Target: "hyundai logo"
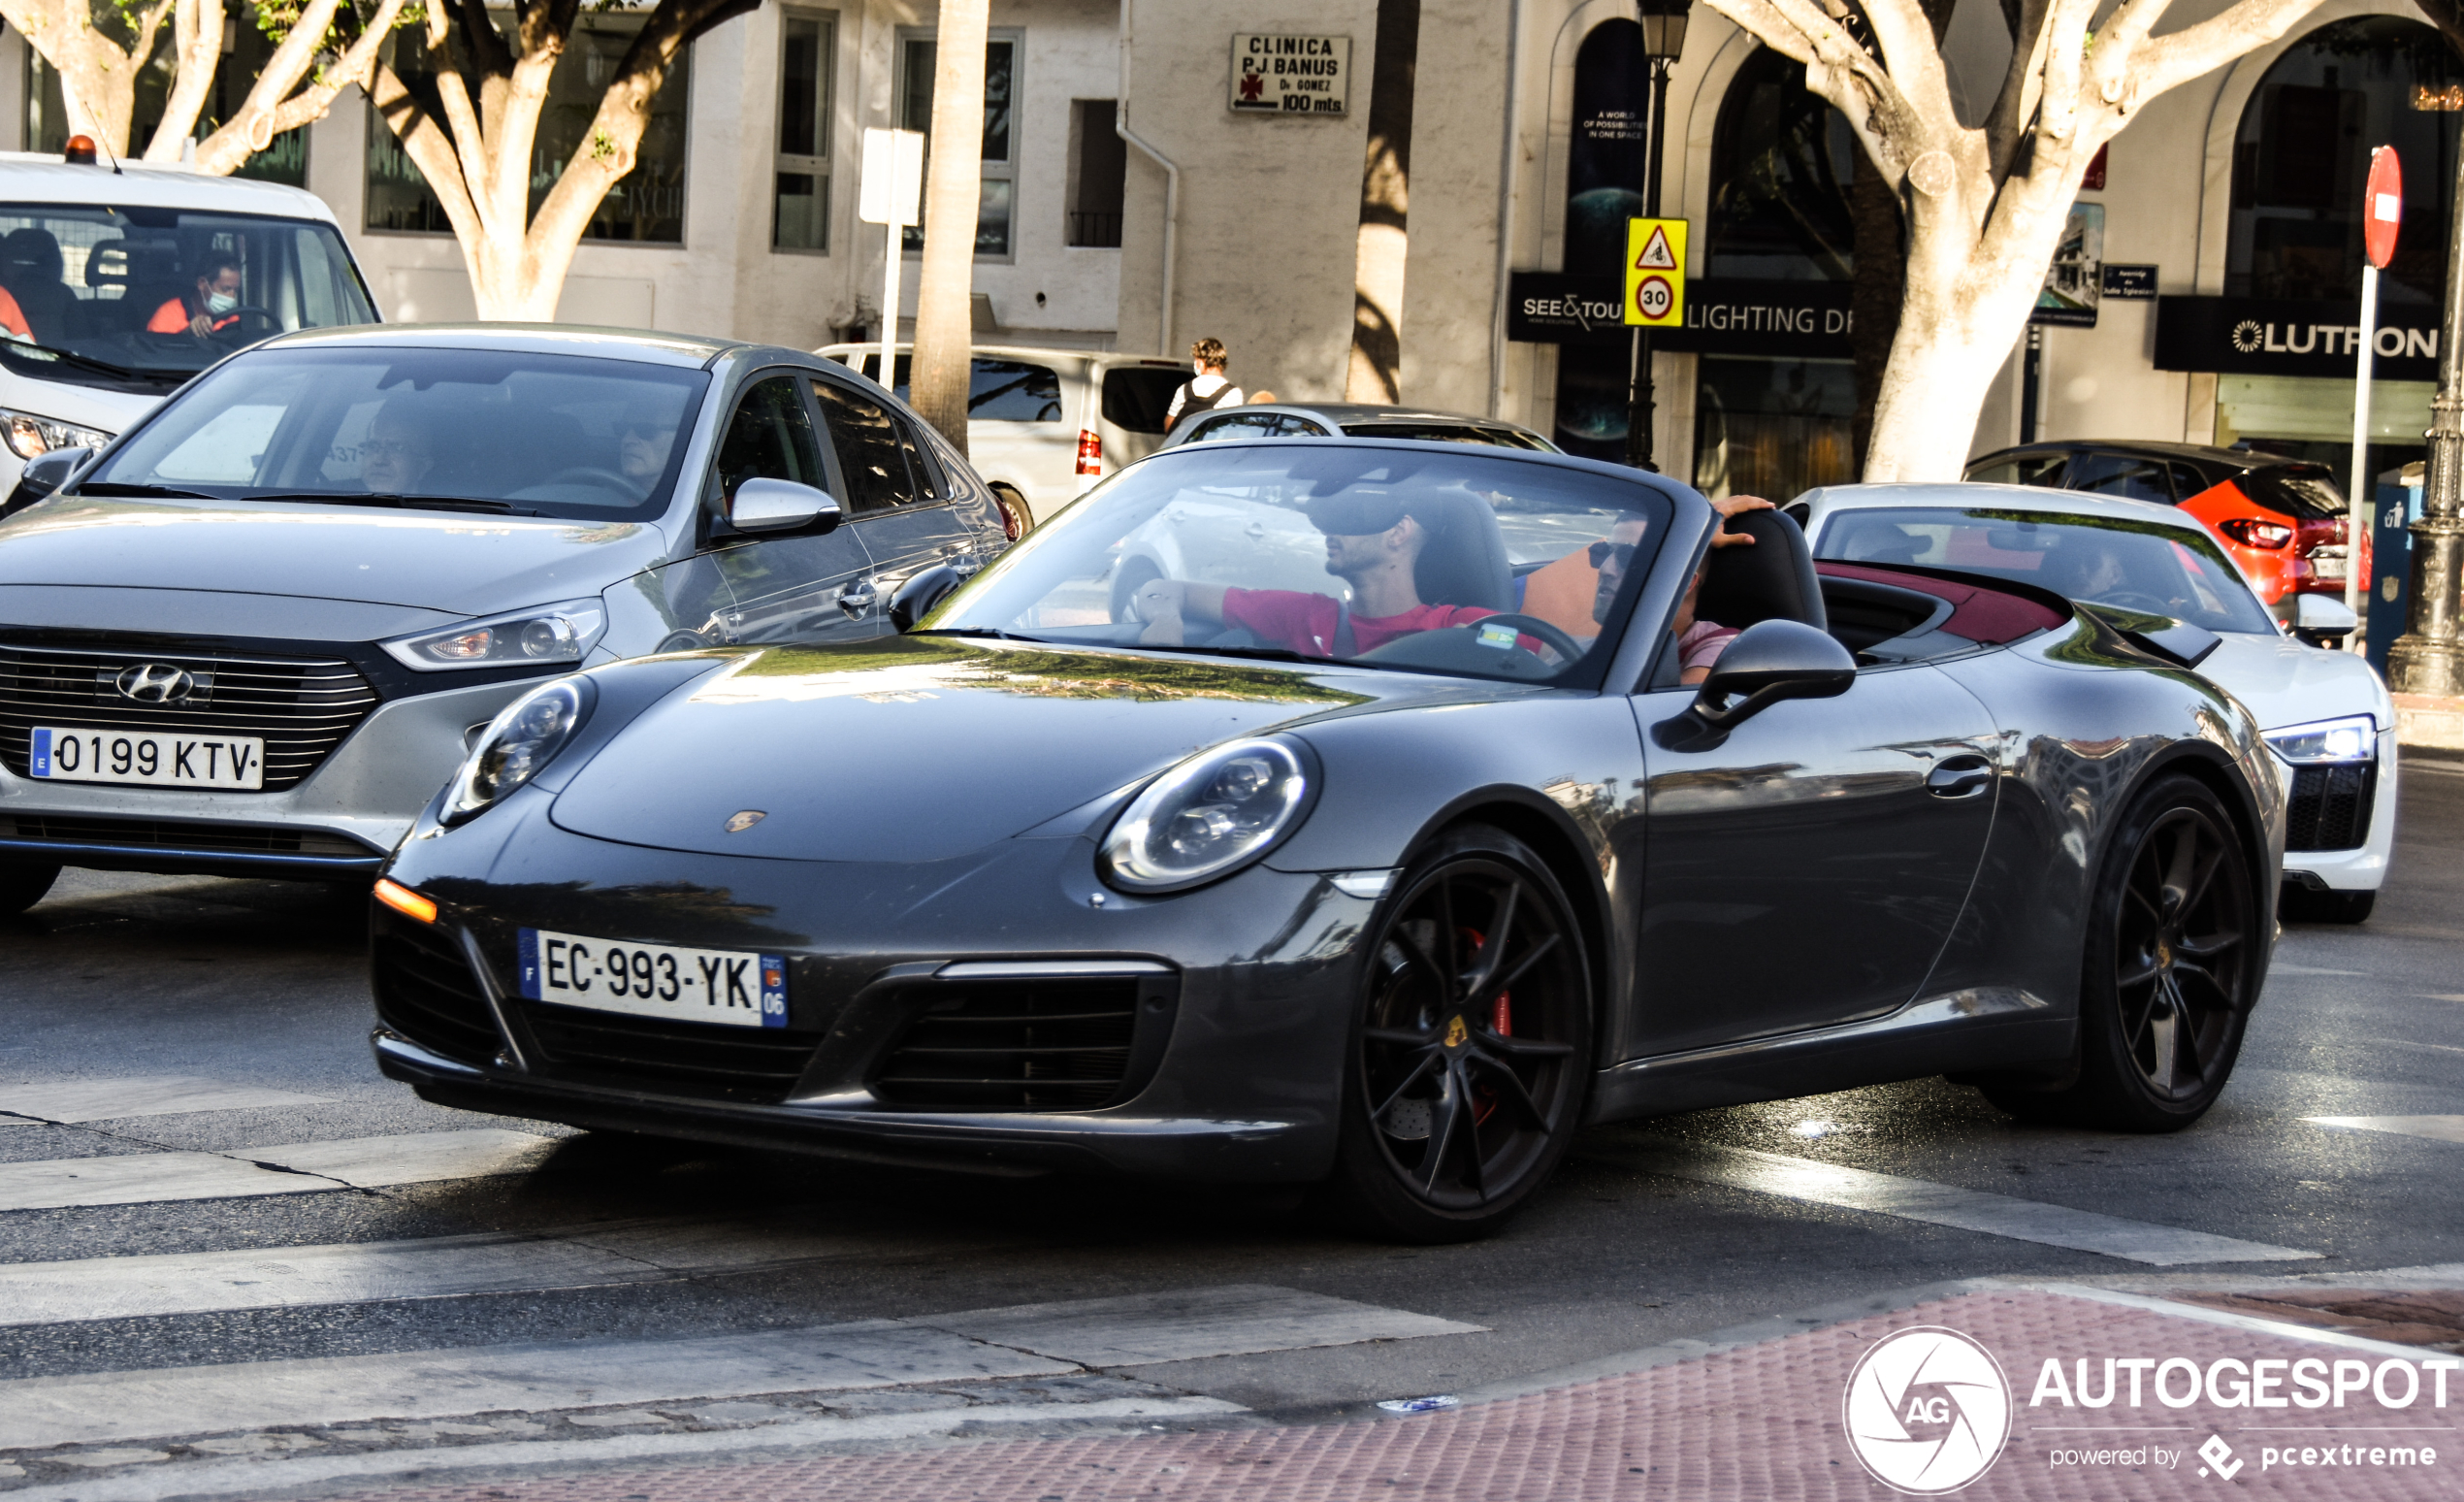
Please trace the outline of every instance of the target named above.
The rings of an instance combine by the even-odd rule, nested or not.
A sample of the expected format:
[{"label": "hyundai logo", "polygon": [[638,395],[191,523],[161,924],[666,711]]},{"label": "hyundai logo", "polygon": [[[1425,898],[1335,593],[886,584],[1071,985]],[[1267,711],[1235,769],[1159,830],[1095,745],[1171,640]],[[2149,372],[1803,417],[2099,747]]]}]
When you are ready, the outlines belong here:
[{"label": "hyundai logo", "polygon": [[186,702],[210,681],[179,668],[164,664],[146,663],[133,666],[121,670],[113,681],[119,696],[143,704],[169,704]]}]

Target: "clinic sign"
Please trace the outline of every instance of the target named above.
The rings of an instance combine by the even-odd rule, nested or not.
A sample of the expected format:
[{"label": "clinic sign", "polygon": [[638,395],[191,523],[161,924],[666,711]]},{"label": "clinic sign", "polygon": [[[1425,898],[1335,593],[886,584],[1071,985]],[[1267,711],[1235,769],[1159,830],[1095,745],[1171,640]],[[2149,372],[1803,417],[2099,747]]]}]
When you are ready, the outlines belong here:
[{"label": "clinic sign", "polygon": [[1229,107],[1234,114],[1342,115],[1346,110],[1351,40],[1342,36],[1271,34],[1237,34],[1233,35]]}]

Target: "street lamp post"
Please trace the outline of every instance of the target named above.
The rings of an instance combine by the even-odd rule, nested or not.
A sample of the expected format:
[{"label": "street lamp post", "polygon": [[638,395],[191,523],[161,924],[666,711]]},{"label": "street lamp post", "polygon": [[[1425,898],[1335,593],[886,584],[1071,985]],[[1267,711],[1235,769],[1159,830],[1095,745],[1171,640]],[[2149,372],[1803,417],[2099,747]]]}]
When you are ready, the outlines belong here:
[{"label": "street lamp post", "polygon": [[[1681,52],[1692,0],[1637,0],[1651,90],[1643,189],[1645,216],[1656,218],[1661,214],[1660,187],[1668,84],[1673,64]],[[1627,456],[1631,466],[1655,471],[1652,431],[1654,403],[1649,330],[1637,327],[1633,334]]]},{"label": "street lamp post", "polygon": [[[2413,523],[2410,629],[2389,646],[2389,686],[2396,692],[2441,697],[2464,695],[2464,616],[2459,616],[2459,564],[2464,562],[2464,356],[2458,352],[2464,342],[2464,153],[2459,153],[2456,182],[2451,195],[2449,260],[2439,352],[2439,387],[2432,404],[2421,520]],[[2348,540],[2348,570],[2357,568],[2362,539],[2357,535]]]}]

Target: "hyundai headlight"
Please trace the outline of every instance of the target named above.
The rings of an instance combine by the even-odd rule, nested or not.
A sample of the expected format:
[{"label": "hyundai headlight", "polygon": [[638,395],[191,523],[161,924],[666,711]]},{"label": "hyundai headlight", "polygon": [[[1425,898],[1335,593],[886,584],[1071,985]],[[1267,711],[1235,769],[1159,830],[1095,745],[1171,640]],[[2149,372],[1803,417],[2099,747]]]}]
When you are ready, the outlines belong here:
[{"label": "hyundai headlight", "polygon": [[534,778],[563,748],[590,713],[597,688],[584,678],[564,678],[536,689],[503,709],[485,730],[448,786],[442,821],[452,826],[477,816]]},{"label": "hyundai headlight", "polygon": [[2359,715],[2285,728],[2264,733],[2263,738],[2282,760],[2295,766],[2302,766],[2368,761],[2375,756],[2376,726],[2373,716]]},{"label": "hyundai headlight", "polygon": [[579,663],[604,634],[607,617],[600,600],[589,599],[531,608],[380,643],[392,657],[414,670],[429,671]]},{"label": "hyundai headlight", "polygon": [[35,414],[0,408],[0,438],[4,438],[10,450],[22,460],[30,460],[58,449],[82,447],[99,449],[112,441],[112,434]]},{"label": "hyundai headlight", "polygon": [[1215,880],[1258,860],[1301,822],[1314,799],[1317,779],[1298,747],[1281,740],[1260,738],[1221,746],[1179,765],[1147,787],[1117,819],[1104,844],[1101,863],[1106,881],[1127,892],[1151,894],[1180,891]]}]

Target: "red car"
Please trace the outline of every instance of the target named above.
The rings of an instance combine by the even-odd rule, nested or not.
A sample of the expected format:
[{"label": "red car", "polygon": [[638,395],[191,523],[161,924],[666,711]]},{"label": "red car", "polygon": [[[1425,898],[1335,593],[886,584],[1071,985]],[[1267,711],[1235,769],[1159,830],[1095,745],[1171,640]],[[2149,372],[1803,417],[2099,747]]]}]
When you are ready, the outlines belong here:
[{"label": "red car", "polygon": [[[2199,519],[2240,566],[2258,597],[2281,616],[2289,606],[2289,596],[2303,592],[2344,595],[2351,557],[2346,499],[2328,466],[2237,449],[2151,441],[2064,441],[2005,449],[1972,461],[1964,473],[1968,480],[2026,484],[2096,493],[2177,506]],[[2361,575],[2369,578],[2369,538],[2359,540]]]}]

